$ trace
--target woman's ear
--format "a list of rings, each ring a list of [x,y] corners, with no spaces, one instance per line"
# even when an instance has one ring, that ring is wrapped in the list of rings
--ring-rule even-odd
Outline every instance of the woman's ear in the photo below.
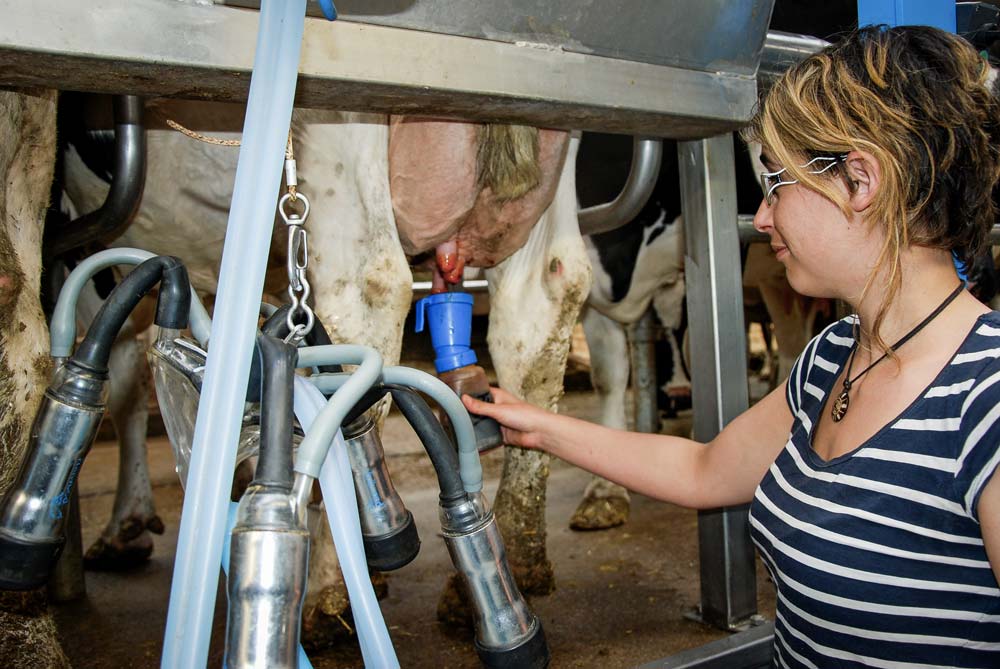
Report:
[[[879,163],[871,153],[859,150],[853,150],[846,156],[845,163],[847,177],[851,184],[851,194],[849,200],[849,206],[858,213],[864,212],[873,202],[881,182],[881,168]]]

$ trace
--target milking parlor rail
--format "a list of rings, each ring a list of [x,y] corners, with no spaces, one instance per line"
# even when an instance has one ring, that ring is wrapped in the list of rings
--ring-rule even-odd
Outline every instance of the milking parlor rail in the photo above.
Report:
[[[686,273],[691,341],[713,343],[693,349],[695,438],[707,441],[748,405],[747,386],[737,371],[746,369],[732,133],[749,119],[761,86],[790,63],[823,45],[819,40],[766,32],[773,0],[728,1],[630,0],[617,3],[613,14],[600,11],[601,4],[573,0],[462,1],[460,13],[447,0],[337,0],[341,20],[306,19],[296,98],[299,106],[429,115],[678,139],[687,245]],[[203,5],[166,0],[53,0],[40,7],[32,0],[0,0],[0,86],[42,86],[89,92],[239,101],[247,98],[258,20],[253,0],[227,0],[227,4]],[[701,617],[726,630],[744,627],[756,615],[756,581],[745,507],[700,512]]]

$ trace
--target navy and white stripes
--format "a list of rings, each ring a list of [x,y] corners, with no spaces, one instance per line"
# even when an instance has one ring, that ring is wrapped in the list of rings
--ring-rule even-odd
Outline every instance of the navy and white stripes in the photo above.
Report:
[[[775,661],[781,667],[1000,667],[1000,591],[982,543],[977,508],[980,493],[1000,462],[1000,312],[983,315],[947,366],[915,402],[855,451],[825,462],[811,448],[810,435],[853,345],[851,318],[836,322],[809,344],[791,371],[786,394],[794,419],[791,437],[756,491],[750,514],[752,536],[777,586]]]

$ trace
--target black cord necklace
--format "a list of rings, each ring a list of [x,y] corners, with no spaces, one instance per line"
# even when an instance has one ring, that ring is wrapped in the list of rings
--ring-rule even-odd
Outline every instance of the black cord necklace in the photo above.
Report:
[[[853,378],[850,378],[852,365],[858,346],[858,338],[855,333],[855,345],[852,349],[845,378],[843,382],[843,391],[836,399],[831,410],[831,417],[834,422],[839,422],[846,416],[850,403],[849,393],[853,384],[876,365],[886,358],[890,353],[895,351],[913,337],[943,311],[961,293],[965,286],[963,281],[935,310],[906,334],[891,347],[889,352],[884,353],[880,358],[870,364]],[[858,325],[856,320],[854,326],[856,332]]]

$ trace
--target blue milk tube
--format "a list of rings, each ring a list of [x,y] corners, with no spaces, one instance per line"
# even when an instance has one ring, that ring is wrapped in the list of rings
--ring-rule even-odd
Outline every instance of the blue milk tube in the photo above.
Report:
[[[206,666],[228,505],[259,308],[274,218],[275,195],[279,190],[287,135],[290,123],[304,24],[306,0],[262,0],[258,33],[244,129],[224,247],[212,334],[192,448],[192,456],[180,525],[161,663],[162,668],[193,669]]]
[[[399,669],[399,664],[370,580],[364,550],[353,480],[344,440],[339,428],[321,469],[319,478],[328,520],[350,599],[357,635],[365,666],[375,669]],[[294,412],[307,435],[315,419],[327,404],[326,399],[318,389],[302,377],[296,376],[294,380]]]

